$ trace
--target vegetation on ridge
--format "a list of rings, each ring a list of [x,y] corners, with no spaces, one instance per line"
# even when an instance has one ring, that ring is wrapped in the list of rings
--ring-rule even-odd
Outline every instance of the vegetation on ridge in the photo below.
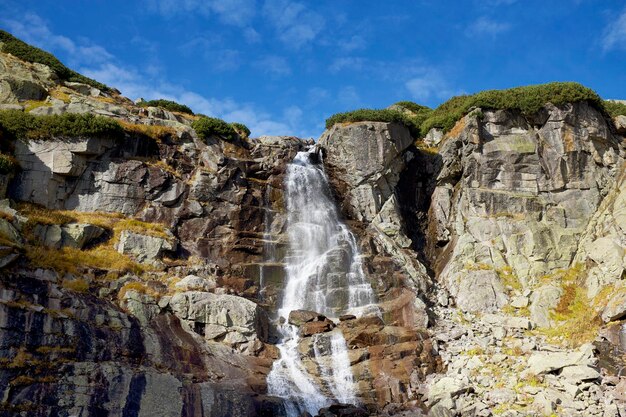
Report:
[[[17,110],[0,111],[0,131],[10,137],[21,140],[40,139],[55,137],[106,137],[121,138],[124,134],[124,130],[118,122],[110,118],[88,114],[82,114],[66,113],[59,115],[36,116]]]
[[[536,113],[547,103],[551,103],[556,106],[583,101],[587,101],[599,109],[604,109],[603,101],[596,92],[575,82],[555,82],[551,83],[527,86],[501,90],[489,90],[470,95],[455,96],[436,108],[420,126],[422,135],[424,135],[433,127],[439,128],[446,132],[452,129],[456,122],[473,108],[478,107],[483,109],[506,110],[520,110],[522,114],[530,116]]]
[[[603,111],[613,114],[622,111],[626,112],[626,106],[619,103],[606,104],[594,91],[577,83],[571,82],[555,82],[546,84],[527,86],[501,90],[492,90],[484,91],[471,95],[465,95],[453,97],[433,110],[412,102],[399,102],[394,105],[404,108],[415,115],[410,116],[404,112],[395,110],[378,110],[362,109],[333,115],[326,120],[326,128],[330,128],[336,123],[346,123],[364,121],[398,122],[406,125],[415,137],[424,137],[431,128],[438,128],[446,132],[452,129],[456,122],[468,113],[472,108],[517,110],[526,115],[532,115],[539,111],[547,102],[558,106],[567,103],[586,101]]]
[[[386,109],[359,109],[357,110],[342,113],[338,113],[326,119],[326,128],[329,129],[337,123],[349,123],[365,121],[380,122],[385,122],[390,123],[394,122],[403,124],[410,130],[412,135],[416,136],[420,134],[419,126],[413,118],[407,115],[402,111]]]
[[[67,67],[53,55],[47,52],[26,43],[15,37],[6,31],[0,30],[0,50],[5,53],[9,53],[18,58],[24,61],[46,65],[52,69],[62,81],[77,82],[86,84],[104,91],[111,91],[111,89],[107,86],[72,70]]]
[[[170,100],[160,99],[155,99],[157,100],[142,101],[138,103],[139,106],[144,107],[159,107],[169,111],[183,113],[193,115],[193,111],[187,106]]]
[[[231,125],[235,130],[239,136],[243,138],[247,138],[250,136],[251,132],[247,126],[241,123],[235,122],[231,123]]]
[[[200,138],[205,139],[205,140],[212,136],[219,136],[227,140],[234,140],[238,135],[234,127],[230,124],[220,119],[206,116],[202,116],[191,124],[192,126]]]
[[[626,116],[626,104],[623,103],[610,100],[606,100],[605,102],[604,100],[604,105],[608,113],[613,117],[620,116],[618,115]]]

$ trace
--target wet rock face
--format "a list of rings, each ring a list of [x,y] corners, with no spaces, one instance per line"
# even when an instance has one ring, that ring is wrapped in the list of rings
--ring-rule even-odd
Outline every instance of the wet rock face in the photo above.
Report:
[[[439,147],[443,165],[432,198],[430,217],[430,246],[438,255],[435,265],[440,279],[455,297],[467,297],[460,285],[472,269],[491,269],[497,272],[505,270],[523,286],[531,279],[570,265],[577,250],[579,238],[612,185],[618,169],[619,155],[619,140],[612,132],[604,116],[584,102],[558,108],[548,104],[532,121],[510,111],[485,111],[481,119],[471,114],[460,120]]]

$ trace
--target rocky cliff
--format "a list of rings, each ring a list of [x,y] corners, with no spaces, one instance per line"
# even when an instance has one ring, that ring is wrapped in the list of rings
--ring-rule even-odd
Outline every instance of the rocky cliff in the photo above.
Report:
[[[314,144],[294,137],[201,137],[192,126],[199,116],[137,105],[114,90],[61,80],[49,67],[0,53],[0,95],[2,114],[43,116],[75,114],[103,116],[120,124],[121,135],[42,134],[18,138],[9,122],[2,124],[0,150],[11,167],[0,170],[0,408],[2,415],[45,416],[220,416],[285,415],[284,399],[268,396],[266,378],[279,354],[276,314],[285,284],[288,241],[283,189],[287,166],[298,152]],[[626,415],[626,380],[620,376],[626,296],[623,284],[626,266],[626,183],[623,118],[612,119],[594,103],[583,100],[555,105],[548,102],[531,115],[514,109],[472,108],[447,132],[433,128],[425,144],[403,123],[359,121],[333,124],[316,143],[342,216],[356,237],[366,276],[375,292],[379,316],[326,318],[314,312],[301,312],[299,352],[307,372],[319,381],[324,379],[323,359],[333,354],[326,332],[338,328],[344,337],[361,408],[332,408],[319,415],[509,415]]]

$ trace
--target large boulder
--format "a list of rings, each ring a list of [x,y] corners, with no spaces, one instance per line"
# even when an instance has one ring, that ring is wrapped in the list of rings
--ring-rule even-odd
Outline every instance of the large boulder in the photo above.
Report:
[[[65,247],[83,249],[95,240],[99,238],[105,233],[105,229],[91,224],[77,223],[70,223],[63,225],[55,225],[37,224],[34,229],[34,234],[41,244],[51,248],[59,249]]]
[[[269,319],[265,311],[255,303],[240,297],[229,295],[218,295],[206,292],[196,291],[189,291],[175,294],[169,301],[169,306],[175,315],[188,324],[189,328],[202,336],[207,340],[218,341],[229,345],[241,351],[245,351],[257,340],[265,342],[271,338]]]
[[[152,236],[138,233],[127,230],[121,232],[116,248],[119,253],[132,256],[139,262],[158,264],[159,260],[165,253],[176,249],[176,244],[173,237],[164,237]]]

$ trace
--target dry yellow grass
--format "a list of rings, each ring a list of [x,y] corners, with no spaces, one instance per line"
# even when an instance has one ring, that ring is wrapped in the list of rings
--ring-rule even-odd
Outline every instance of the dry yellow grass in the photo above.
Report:
[[[71,101],[71,97],[68,93],[70,90],[64,87],[57,87],[49,91],[49,95],[54,98],[58,99],[64,102],[64,103],[68,103]]]
[[[155,125],[135,124],[123,121],[119,121],[125,131],[138,134],[147,136],[156,140],[161,141],[168,137],[172,138],[176,138],[176,131],[173,127]]]
[[[547,329],[541,329],[537,331],[546,336],[553,342],[559,342],[570,347],[576,347],[595,339],[602,324],[598,309],[606,292],[602,292],[593,300],[589,299],[583,282],[584,278],[584,265],[576,264],[570,268],[557,271],[553,274],[544,276],[539,280],[543,283],[561,284],[563,293],[557,305],[550,315],[555,322],[554,327]]]
[[[66,273],[77,274],[85,267],[135,273],[140,274],[150,269],[149,267],[136,263],[126,256],[121,254],[111,247],[104,246],[85,251],[73,248],[64,248],[59,250],[35,246],[30,246],[26,248],[26,255],[32,264],[40,267],[54,270],[61,274]]]
[[[64,279],[61,284],[62,287],[71,290],[75,292],[86,293],[89,289],[89,285],[88,281],[84,279],[79,278],[77,279]]]
[[[28,100],[24,102],[23,101],[24,108],[25,106],[25,111],[28,112],[36,108],[41,107],[49,107],[52,105],[50,102],[43,100]]]
[[[128,282],[123,286],[118,293],[118,299],[120,300],[124,299],[125,295],[129,290],[133,290],[143,294],[149,295],[155,298],[159,298],[161,293],[151,288],[147,284],[140,282],[135,281],[133,282]]]

